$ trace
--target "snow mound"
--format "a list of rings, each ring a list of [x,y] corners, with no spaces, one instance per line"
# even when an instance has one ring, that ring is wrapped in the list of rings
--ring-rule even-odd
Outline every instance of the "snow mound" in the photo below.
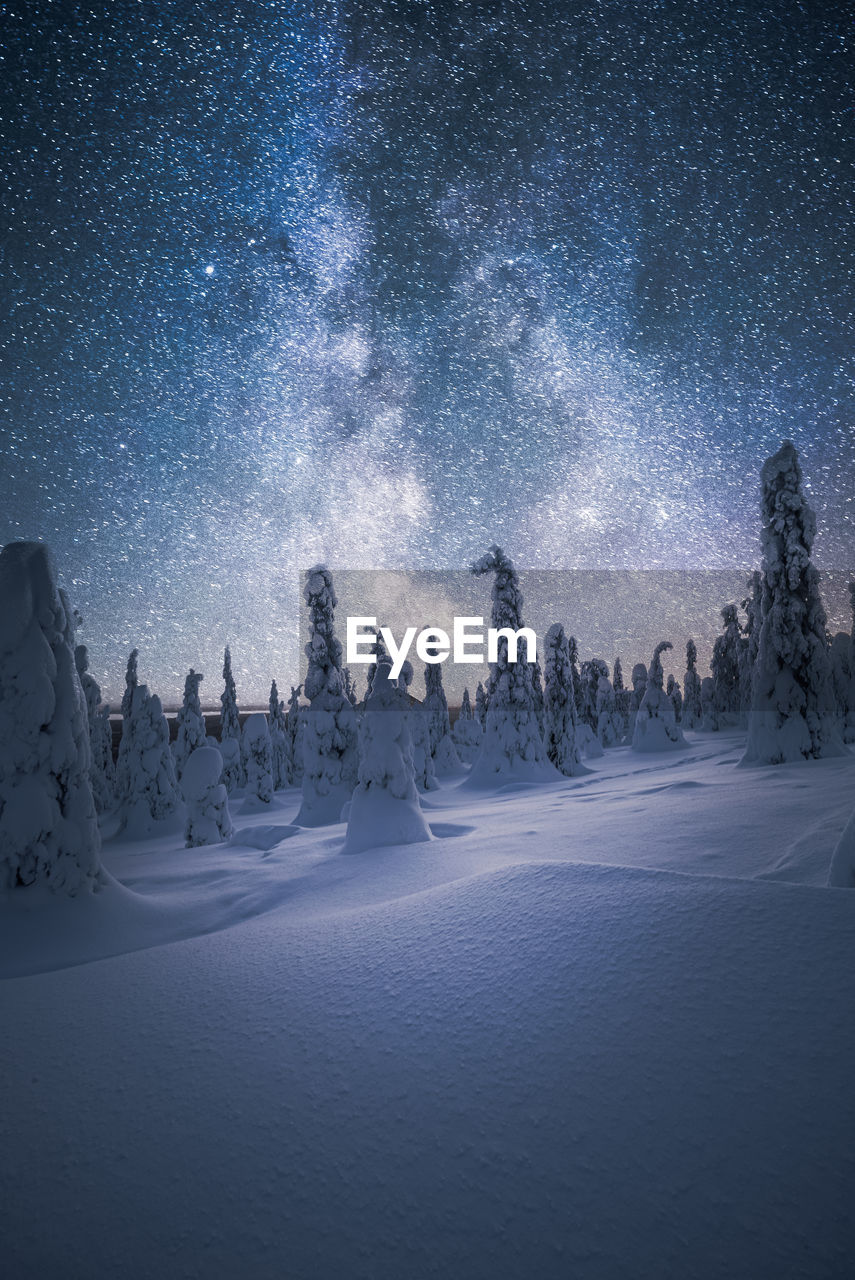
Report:
[[[301,828],[293,825],[262,825],[243,828],[238,834],[233,836],[230,843],[234,846],[248,847],[267,852],[275,848],[285,840],[300,833]]]

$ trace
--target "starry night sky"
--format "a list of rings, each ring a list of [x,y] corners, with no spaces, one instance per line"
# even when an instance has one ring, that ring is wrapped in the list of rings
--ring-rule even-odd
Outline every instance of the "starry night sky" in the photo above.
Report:
[[[818,520],[817,563],[853,568],[855,497],[852,12],[837,4],[666,2],[464,3],[404,2],[198,4],[120,0],[102,6],[38,1],[8,10],[0,82],[5,179],[0,190],[2,235],[0,539],[46,538],[83,620],[95,675],[115,699],[130,646],[141,646],[140,673],[168,702],[177,700],[188,665],[206,670],[205,701],[218,697],[222,644],[231,641],[240,694],[249,700],[296,676],[298,570],[319,559],[343,568],[463,567],[498,540],[523,567],[747,567],[757,562],[758,466],[789,435],[799,448]]]

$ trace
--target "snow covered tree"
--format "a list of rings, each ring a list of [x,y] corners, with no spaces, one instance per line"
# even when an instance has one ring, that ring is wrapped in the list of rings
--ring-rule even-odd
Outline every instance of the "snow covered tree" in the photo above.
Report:
[[[751,593],[743,599],[742,606],[746,614],[746,623],[744,641],[741,651],[740,692],[741,710],[746,716],[750,709],[752,694],[753,674],[756,662],[762,618],[762,599],[763,595],[762,576],[759,571],[754,571],[747,583]]]
[[[356,685],[349,667],[345,666],[343,669],[344,691],[346,696],[355,709],[358,704],[358,698]]]
[[[628,718],[630,705],[630,696],[625,686],[622,671],[621,657],[616,657],[613,668],[612,686],[614,691],[617,710],[623,719],[625,725]]]
[[[487,700],[486,693],[483,684],[479,681],[476,691],[475,706],[475,716],[483,731],[486,726]]]
[[[831,672],[826,643],[826,616],[819,596],[818,575],[810,560],[815,531],[815,517],[804,496],[801,470],[794,445],[787,440],[779,451],[765,462],[761,475],[762,542],[764,586],[764,607],[753,684],[753,693],[746,751],[742,762],[771,764],[846,754],[836,723]]]
[[[299,703],[299,698],[302,691],[302,684],[296,687],[292,686],[287,711],[285,717],[286,728],[290,742],[290,756],[291,766],[290,785],[295,786],[302,784],[303,772],[303,751],[305,719],[301,711]]]
[[[242,737],[242,757],[246,762],[246,784],[247,794],[266,804],[270,803],[273,797],[273,763],[271,743],[267,717],[261,712],[249,715],[244,723]]]
[[[308,661],[305,692],[310,704],[304,720],[302,803],[296,822],[300,825],[312,827],[340,822],[342,809],[351,797],[357,779],[358,753],[356,713],[345,693],[341,669],[341,646],[334,632],[334,610],[337,603],[329,570],[320,564],[307,572],[304,594],[309,610],[309,641],[305,650]]]
[[[700,728],[705,732],[718,731],[720,727],[716,711],[715,688],[712,677],[705,677],[701,682],[700,690],[701,710],[701,721]]]
[[[223,677],[224,688],[220,698],[221,707],[220,750],[223,761],[223,782],[229,794],[233,794],[236,790],[243,786],[245,781],[245,771],[241,751],[241,730],[237,703],[235,682],[233,677],[230,647],[226,646],[224,653]]]
[[[459,714],[452,728],[452,737],[459,759],[465,764],[472,765],[480,749],[483,737],[483,732],[472,710],[468,689],[465,689]]]
[[[673,749],[685,745],[683,735],[676,723],[673,705],[664,690],[664,674],[661,661],[662,652],[673,647],[669,642],[662,642],[655,648],[648,674],[647,686],[637,713],[632,743],[633,750],[641,752],[656,752]]]
[[[599,683],[601,678],[608,679],[608,666],[603,660],[596,658],[582,663],[580,673],[580,678],[582,689],[581,710],[579,714],[579,719],[589,726],[596,736],[598,728],[598,718],[597,703],[599,691]],[[577,701],[577,712],[579,706]]]
[[[683,726],[687,729],[699,729],[702,721],[701,694],[701,685],[700,678],[696,670],[697,650],[694,640],[690,638],[687,643],[686,654],[686,670],[684,680],[684,689],[682,719]]]
[[[560,773],[566,776],[579,776],[588,772],[581,762],[577,739],[577,718],[572,668],[568,641],[561,624],[556,623],[549,628],[545,640],[545,694],[544,698],[545,744],[548,758]]]
[[[642,663],[636,663],[633,668],[631,678],[633,689],[630,698],[630,705],[625,742],[632,744],[638,711],[644,696],[648,680],[648,674],[647,667]]]
[[[740,713],[741,703],[743,656],[743,638],[735,605],[730,603],[720,611],[725,630],[715,641],[711,664],[712,676],[714,684],[717,717],[720,724],[736,722]]]
[[[453,743],[447,702],[443,686],[441,664],[437,663],[425,664],[425,682],[426,694],[423,704],[423,710],[428,722],[431,750],[436,776],[452,776],[461,772],[461,763]]]
[[[122,717],[122,731],[117,758],[115,780],[115,791],[117,800],[121,801],[127,797],[130,783],[127,770],[127,753],[129,749],[129,742],[126,743],[126,738],[134,692],[138,685],[138,650],[134,647],[129,656],[126,669],[125,686],[120,706]]]
[[[90,672],[87,646],[81,644],[76,646],[74,653],[76,668],[86,704],[90,744],[90,780],[97,813],[106,813],[115,802],[115,769],[112,751],[112,732],[109,717],[109,706],[101,703],[101,689]]]
[[[682,718],[683,699],[680,687],[672,673],[668,678],[666,688],[666,693],[673,705],[676,723],[680,726]]]
[[[186,806],[185,841],[188,848],[220,843],[229,839],[233,832],[226,788],[220,781],[223,764],[219,750],[210,746],[200,746],[192,751],[185,764],[181,780],[181,787]]]
[[[568,647],[573,683],[577,720],[577,725],[581,720],[584,701],[584,696],[580,671],[578,665],[578,646],[575,636],[571,635],[568,638]]]
[[[359,780],[350,805],[344,853],[354,853],[380,846],[420,843],[433,839],[420,807],[415,781],[408,721],[408,697],[390,678],[390,663],[381,661],[377,665],[359,729]]]
[[[139,684],[134,688],[122,746],[127,740],[126,763],[129,785],[127,794],[121,805],[121,827],[134,827],[139,832],[150,830],[152,823],[169,818],[176,812],[180,799],[169,740],[169,730],[159,697],[150,694],[145,684]]]
[[[499,635],[497,661],[492,665],[488,688],[487,721],[482,748],[470,774],[469,784],[490,785],[507,776],[527,781],[552,781],[558,776],[546,753],[538,723],[529,662],[522,660],[510,662],[507,636]],[[508,627],[515,633],[522,627],[522,598],[517,574],[512,562],[497,545],[470,569],[475,575],[494,574],[492,590],[491,626],[499,631]]]
[[[375,638],[370,651],[374,656],[374,660],[368,667],[366,675],[366,692],[363,705],[366,703],[371,691],[378,664],[385,661],[392,663],[382,637],[380,626],[375,633]]]
[[[855,582],[850,582],[849,587],[850,601],[852,620],[850,635],[849,656],[849,666],[851,677],[848,698],[848,709],[844,726],[844,742],[848,744],[855,743]]]
[[[543,738],[545,725],[544,716],[544,694],[541,665],[538,658],[531,666],[532,689],[536,714],[540,733]]]
[[[840,737],[844,737],[849,710],[849,700],[851,684],[851,675],[849,661],[850,635],[845,632],[839,632],[833,637],[829,650],[829,655],[837,726]]]
[[[276,791],[289,786],[291,777],[290,738],[287,729],[284,712],[284,704],[280,701],[277,684],[274,678],[271,684],[269,699],[269,728],[272,757],[273,787]]]
[[[199,696],[199,686],[203,678],[202,674],[196,672],[191,668],[185,680],[183,702],[177,718],[177,736],[173,748],[173,753],[177,780],[181,780],[184,766],[192,751],[206,745],[207,734]]]
[[[29,542],[11,542],[0,551],[0,892],[40,883],[72,895],[95,887],[100,875],[100,839],[90,777],[90,749],[86,702],[74,663],[74,615],[65,592],[59,588],[54,560],[46,545]]]
[[[613,686],[607,676],[601,674],[598,681],[596,710],[597,718],[597,737],[604,748],[619,746],[625,731],[625,724],[618,712]]]

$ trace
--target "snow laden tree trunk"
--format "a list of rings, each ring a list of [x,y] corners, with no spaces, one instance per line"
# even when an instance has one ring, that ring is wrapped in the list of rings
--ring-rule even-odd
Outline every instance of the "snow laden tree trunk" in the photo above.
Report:
[[[424,675],[426,694],[423,704],[423,710],[428,722],[431,752],[435,772],[438,777],[458,775],[463,770],[453,742],[447,701],[443,685],[441,663],[426,663]]]
[[[134,688],[127,726],[128,751],[126,756],[129,788],[121,807],[121,828],[141,834],[151,831],[154,823],[166,820],[176,813],[180,799],[172,754],[169,741],[169,730],[159,697],[152,695],[144,684]]]
[[[717,717],[720,724],[736,724],[739,719],[741,707],[743,652],[743,639],[735,604],[730,603],[720,611],[725,630],[715,641],[711,663],[712,676],[714,684]]]
[[[459,714],[452,728],[452,737],[459,759],[466,765],[471,765],[477,756],[481,746],[483,737],[483,731],[472,710],[468,689],[465,689]]]
[[[304,723],[302,802],[296,821],[299,825],[314,827],[340,822],[343,806],[349,801],[356,783],[358,766],[357,723],[355,711],[344,691],[341,667],[341,646],[334,633],[334,612],[337,602],[329,570],[319,565],[308,571],[304,592],[309,611],[309,641],[305,650],[308,661],[305,691],[309,704]]]
[[[290,785],[292,766],[290,756],[291,744],[284,713],[284,704],[280,700],[277,684],[274,678],[271,684],[269,699],[269,728],[272,756],[274,790],[282,790]]]
[[[531,665],[518,654],[518,661],[510,662],[508,636],[500,633],[506,629],[517,633],[522,627],[522,598],[517,574],[512,562],[499,547],[493,546],[487,554],[473,566],[471,571],[476,575],[493,574],[491,626],[499,632],[497,661],[492,665],[488,688],[487,719],[483,745],[465,785],[490,786],[511,779],[530,782],[553,781],[560,776],[548,758],[538,724],[536,704],[532,686]],[[525,638],[520,638],[520,644],[525,645]]]
[[[0,553],[0,892],[42,883],[70,895],[94,888],[100,877],[100,839],[90,777],[90,749],[86,702],[75,665],[73,615],[66,595],[58,586],[55,564],[48,548],[36,542],[11,542]]]
[[[661,653],[673,647],[670,642],[662,642],[655,648],[648,674],[647,686],[637,713],[632,744],[632,750],[646,753],[670,750],[686,745],[682,733],[677,726],[672,703],[664,689],[664,674],[661,661]]]
[[[259,712],[248,716],[243,727],[242,742],[242,757],[246,763],[246,794],[265,804],[269,804],[273,797],[273,761],[270,734],[266,716]]]
[[[588,772],[581,760],[577,739],[577,719],[572,667],[568,641],[561,624],[552,624],[545,638],[545,686],[544,701],[545,745],[548,758],[560,773],[569,777],[580,776]]]
[[[194,750],[186,761],[181,781],[181,787],[186,806],[185,843],[187,848],[221,843],[229,839],[234,832],[228,805],[228,793],[220,780],[223,766],[221,754],[215,747],[203,746]]]
[[[199,686],[204,676],[191,668],[185,680],[182,706],[177,717],[177,736],[173,749],[176,777],[180,782],[187,759],[193,751],[206,745],[207,735],[199,694]]]
[[[381,661],[377,665],[359,729],[359,779],[350,806],[344,853],[358,853],[373,847],[427,842],[433,838],[420,807],[416,785],[408,723],[408,699],[406,693],[390,680],[390,663]]]
[[[701,694],[701,682],[696,669],[697,649],[694,641],[690,638],[687,643],[686,654],[686,670],[684,680],[684,692],[682,716],[682,726],[687,729],[699,729],[702,721]]]
[[[115,769],[112,751],[112,732],[109,719],[109,706],[101,703],[101,689],[89,671],[88,649],[84,644],[75,647],[75,664],[86,704],[90,744],[90,780],[97,813],[105,813],[111,809],[115,801]]]
[[[224,661],[223,672],[224,688],[220,698],[221,710],[220,740],[223,763],[223,782],[230,795],[245,784],[245,774],[241,753],[241,730],[237,703],[235,682],[233,677],[230,647],[226,646],[224,653]]]
[[[846,754],[836,726],[831,672],[826,643],[826,617],[819,594],[817,573],[810,560],[815,531],[815,518],[804,496],[801,470],[794,445],[788,441],[764,464],[761,475],[761,495],[764,607],[753,684],[753,694],[744,764],[772,764]]]
[[[126,667],[125,686],[120,706],[122,717],[122,729],[116,767],[116,798],[120,803],[127,798],[130,784],[127,767],[127,755],[129,748],[129,739],[126,741],[134,692],[138,685],[138,651],[135,647],[130,653]]]

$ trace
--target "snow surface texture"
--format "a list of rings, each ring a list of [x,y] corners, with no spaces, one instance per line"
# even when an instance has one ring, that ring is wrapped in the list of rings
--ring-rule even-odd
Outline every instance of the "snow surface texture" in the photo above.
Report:
[[[415,780],[411,742],[408,725],[407,694],[389,679],[390,665],[386,661],[376,664],[359,731],[359,782],[351,800],[344,851],[350,854],[381,846],[414,844],[431,840],[431,832],[421,810]]]
[[[837,724],[831,667],[826,646],[826,616],[820,599],[817,573],[810,558],[816,525],[814,514],[805,500],[801,470],[795,448],[789,440],[764,465],[761,473],[764,604],[754,675],[747,747],[744,759],[745,764],[771,764],[837,755],[846,751]]]
[[[228,839],[234,833],[229,810],[227,789],[220,781],[222,770],[222,756],[216,748],[203,746],[193,751],[185,763],[181,784],[187,810],[185,829],[185,839],[187,847],[215,844]]]
[[[745,733],[690,734],[687,751],[641,758],[624,746],[606,753],[589,776],[545,787],[432,793],[432,843],[341,857],[344,827],[293,831],[299,790],[275,796],[264,830],[239,817],[232,844],[185,850],[180,836],[105,840],[106,889],[70,902],[34,890],[9,897],[0,912],[0,1017],[5,1028],[3,1086],[10,1104],[0,1110],[0,1221],[4,1274],[19,1280],[63,1280],[97,1276],[389,1280],[453,1277],[468,1280],[847,1278],[851,1270],[855,1039],[851,1017],[855,895],[823,887],[855,794],[853,757],[737,771]]]
[[[0,551],[0,892],[42,882],[72,895],[96,885],[99,873],[100,839],[90,777],[91,762],[86,702],[75,663],[72,612],[67,598],[58,586],[55,564],[49,550],[39,543],[12,542]]]

